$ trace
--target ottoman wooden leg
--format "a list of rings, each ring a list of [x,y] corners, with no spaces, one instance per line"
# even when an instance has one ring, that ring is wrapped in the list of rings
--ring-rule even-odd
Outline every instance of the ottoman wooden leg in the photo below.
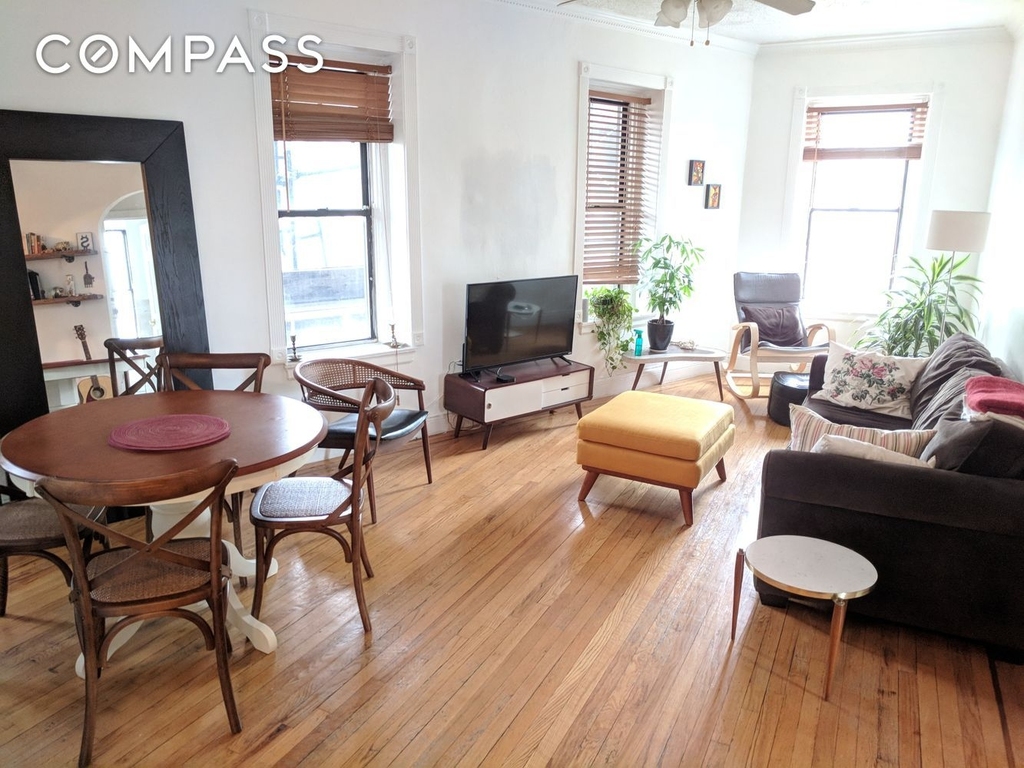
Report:
[[[692,495],[693,489],[687,488],[679,488],[680,500],[681,500],[685,524],[688,526],[693,526],[693,506]]]
[[[723,457],[716,465],[716,470],[720,480],[724,482],[727,478],[726,474],[726,470]]]
[[[593,470],[587,470],[587,473],[585,477],[578,496],[578,501],[585,501],[586,498],[593,486],[600,473]]]

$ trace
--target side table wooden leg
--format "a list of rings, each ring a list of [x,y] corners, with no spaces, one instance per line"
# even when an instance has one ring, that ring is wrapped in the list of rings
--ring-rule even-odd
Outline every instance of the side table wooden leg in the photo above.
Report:
[[[830,694],[831,684],[838,654],[847,606],[847,600],[839,598],[834,598],[834,605],[831,623],[830,642],[827,664],[824,696],[827,701]]]
[[[632,387],[631,388],[632,390],[636,390],[645,367],[645,363],[639,363]]]
[[[724,394],[720,363],[718,361],[714,361],[714,365],[717,383],[720,395],[720,400],[724,402]]]
[[[735,640],[737,622],[741,591],[742,580],[744,568],[744,551],[741,547],[737,552],[735,564],[734,581],[734,588],[732,612],[731,641]]]
[[[663,363],[663,366],[660,379],[659,380],[659,385],[663,384],[664,380],[667,370],[668,363],[667,361]]]

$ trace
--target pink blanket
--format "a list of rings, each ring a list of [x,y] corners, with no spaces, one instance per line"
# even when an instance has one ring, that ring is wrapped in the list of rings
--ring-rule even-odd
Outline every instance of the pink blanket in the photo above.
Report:
[[[1024,384],[1019,383],[1005,378],[993,376],[977,376],[967,380],[965,387],[967,406],[972,410],[982,412],[990,412],[1015,416],[1024,417]]]

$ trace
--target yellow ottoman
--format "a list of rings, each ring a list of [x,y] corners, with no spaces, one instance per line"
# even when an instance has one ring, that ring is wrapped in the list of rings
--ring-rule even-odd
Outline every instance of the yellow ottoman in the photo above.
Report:
[[[584,416],[578,422],[577,461],[587,473],[578,498],[583,502],[600,474],[635,480],[679,490],[686,525],[693,524],[692,492],[713,466],[722,480],[726,479],[724,455],[734,442],[733,408],[723,403],[638,391],[626,391]]]

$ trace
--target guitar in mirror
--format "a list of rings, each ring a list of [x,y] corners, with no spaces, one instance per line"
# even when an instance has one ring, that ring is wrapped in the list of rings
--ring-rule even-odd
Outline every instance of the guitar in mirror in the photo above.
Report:
[[[117,162],[12,160],[10,166],[30,274],[34,318],[49,410],[101,398],[111,390],[106,359],[92,360],[85,337],[85,327],[99,344],[107,337],[130,338],[161,335],[160,313],[141,169],[139,163]],[[69,327],[76,329],[74,339],[66,332]]]

